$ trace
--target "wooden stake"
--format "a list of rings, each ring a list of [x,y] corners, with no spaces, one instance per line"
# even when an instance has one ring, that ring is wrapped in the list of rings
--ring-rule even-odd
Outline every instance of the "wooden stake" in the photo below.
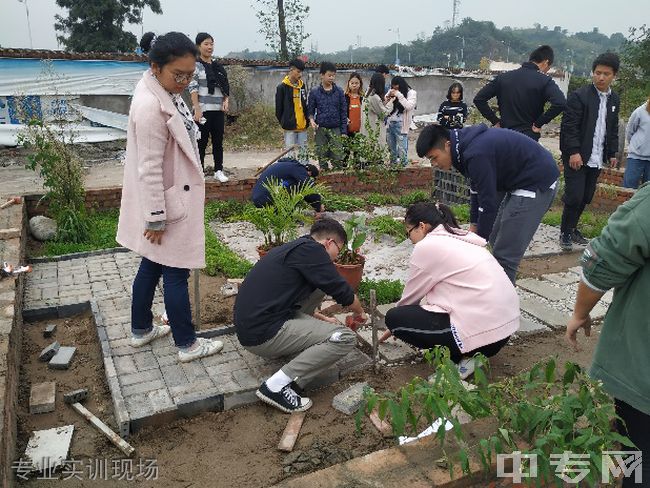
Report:
[[[291,414],[278,446],[278,449],[285,452],[291,452],[296,442],[305,417],[305,412],[296,412]]]
[[[119,436],[97,417],[84,407],[84,406],[77,402],[70,405],[74,409],[89,421],[97,430],[103,434],[128,457],[130,457],[135,453],[135,448]]]
[[[254,175],[256,177],[258,177],[267,167],[271,165],[285,155],[299,147],[298,145],[294,145],[284,151],[283,152],[268,163],[267,163],[258,169]]]
[[[376,315],[377,315],[376,304],[376,290],[371,288],[370,293],[370,318],[372,330],[372,340],[373,364],[375,373],[379,373],[378,352],[378,327]]]
[[[201,328],[200,300],[199,270],[193,270],[194,292],[194,303],[195,307],[194,314],[194,325],[197,330]]]

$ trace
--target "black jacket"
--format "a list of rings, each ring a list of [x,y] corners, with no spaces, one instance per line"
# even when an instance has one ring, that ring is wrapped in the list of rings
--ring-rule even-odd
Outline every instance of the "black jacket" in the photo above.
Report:
[[[275,100],[275,111],[277,119],[284,130],[296,130],[297,126],[293,96],[293,92],[294,88],[283,82],[277,86]],[[307,96],[304,83],[300,90],[301,104],[303,108],[303,112],[306,122],[306,129],[308,126],[307,103]]]
[[[562,92],[552,78],[540,72],[537,66],[531,62],[525,62],[520,68],[499,75],[480,90],[474,98],[474,103],[481,114],[493,124],[500,122],[502,128],[512,129],[525,134],[538,141],[540,135],[533,132],[531,128],[533,124],[539,128],[546,124],[563,111],[566,105],[566,100]],[[488,101],[497,96],[500,118],[495,113],[488,105]],[[550,102],[551,107],[544,113],[545,102]]]
[[[341,305],[348,306],[354,302],[354,291],[338,273],[334,264],[323,246],[307,235],[293,241],[270,250],[264,258],[259,260],[248,274],[239,288],[234,307],[234,322],[238,339],[243,346],[260,345],[275,336],[284,323],[295,315],[301,304],[314,290],[319,289],[331,296]]]
[[[264,170],[259,177],[252,191],[251,199],[256,207],[262,207],[273,202],[270,194],[264,185],[270,178],[276,178],[288,191],[293,187],[303,184],[311,180],[306,167],[297,160],[290,158],[281,158],[279,161],[271,165]],[[305,201],[311,205],[316,212],[320,211],[321,205],[321,196],[318,194],[312,194],[305,197]]]
[[[216,82],[217,86],[221,91],[224,97],[228,97],[230,94],[230,90],[227,72],[223,66],[216,61],[212,60],[211,66],[216,78]]]
[[[593,139],[597,121],[600,102],[596,87],[591,84],[580,88],[569,94],[567,108],[562,119],[560,135],[560,148],[563,158],[567,159],[573,154],[580,153],[584,164],[590,159],[593,147]],[[620,106],[620,100],[618,95],[612,91],[608,97],[606,117],[606,130],[603,154],[603,162],[615,156],[618,149],[618,118]]]
[[[439,124],[447,128],[462,128],[465,121],[467,120],[468,108],[465,102],[461,101],[457,102],[453,102],[449,100],[445,100],[440,106],[438,111],[437,120]]]

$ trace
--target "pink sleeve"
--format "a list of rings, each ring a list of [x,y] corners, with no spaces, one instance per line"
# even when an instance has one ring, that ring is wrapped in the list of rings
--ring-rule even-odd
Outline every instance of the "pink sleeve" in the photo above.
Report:
[[[430,273],[414,264],[412,259],[409,272],[409,277],[404,289],[402,296],[396,306],[411,305],[418,304],[423,297],[433,288],[436,283],[436,281]]]

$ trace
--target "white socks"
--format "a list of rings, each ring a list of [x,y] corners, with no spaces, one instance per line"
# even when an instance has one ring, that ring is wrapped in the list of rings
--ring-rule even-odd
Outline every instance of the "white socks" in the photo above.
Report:
[[[266,385],[271,392],[275,393],[279,392],[287,385],[291,383],[292,379],[288,376],[281,370],[279,370],[266,380]]]

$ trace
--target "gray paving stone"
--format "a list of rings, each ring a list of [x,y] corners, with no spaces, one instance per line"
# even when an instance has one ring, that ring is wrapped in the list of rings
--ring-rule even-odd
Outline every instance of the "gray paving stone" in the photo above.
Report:
[[[132,354],[133,359],[138,371],[146,371],[152,369],[158,369],[159,365],[152,351],[143,351]]]
[[[44,330],[43,333],[43,337],[48,338],[52,337],[56,331],[57,325],[55,324],[48,324]]]
[[[550,307],[542,302],[524,297],[520,297],[520,308],[549,326],[554,329],[564,328],[570,317],[569,314]]]
[[[244,369],[249,367],[243,360],[239,359],[228,363],[224,363],[206,367],[205,369],[210,377],[217,381],[219,377],[225,373],[230,373],[233,371]]]
[[[39,355],[39,360],[45,362],[49,361],[53,357],[54,357],[60,348],[60,345],[57,340],[43,349]]]
[[[160,370],[156,369],[132,374],[123,375],[119,377],[120,383],[122,387],[130,385],[147,381],[154,381],[162,378],[162,374]]]
[[[180,363],[172,365],[160,367],[162,374],[163,378],[167,387],[175,387],[180,386],[187,385],[188,381],[183,368],[181,368]]]
[[[549,300],[554,301],[562,300],[566,299],[566,292],[562,289],[544,281],[531,278],[517,280],[517,286],[535,294],[539,295]]]
[[[398,339],[390,338],[389,340],[383,343],[379,344],[378,348],[379,356],[388,363],[393,363],[400,362],[412,359],[417,355],[417,351],[407,344]],[[357,331],[362,340],[372,348],[372,329],[367,328],[357,330]]]
[[[160,389],[123,397],[130,418],[132,422],[137,419],[141,419],[153,416],[158,413],[174,409],[175,405],[167,389]]]
[[[534,334],[551,331],[550,329],[544,325],[535,322],[523,316],[520,319],[520,326],[516,334],[521,336]]]
[[[200,362],[206,367],[227,363],[238,360],[243,360],[242,356],[234,349],[229,352],[223,352],[204,358],[200,359]]]
[[[235,392],[228,393],[223,395],[224,406],[224,410],[229,410],[259,402],[259,400],[255,394],[256,387],[255,389],[243,391]]]
[[[562,286],[571,284],[576,283],[580,281],[580,277],[574,273],[570,272],[561,273],[545,274],[541,276],[547,280]]]
[[[199,361],[191,361],[193,362],[181,363],[180,362],[180,366],[184,372],[187,378],[190,383],[204,379],[208,376],[206,369]]]
[[[173,399],[175,403],[181,402],[188,397],[194,397],[197,393],[202,392],[203,395],[207,397],[220,394],[224,391],[215,386],[208,378],[190,384],[188,383],[182,385],[168,388],[169,393]],[[240,388],[236,385],[238,390]]]
[[[68,369],[76,351],[76,347],[62,346],[49,362],[47,366],[51,369],[55,369],[59,370]]]
[[[237,384],[243,389],[249,389],[253,388],[256,389],[261,383],[259,379],[255,375],[254,376],[248,368],[243,370],[236,370],[231,373],[232,377]]]
[[[168,355],[162,356],[157,355],[157,359],[158,363],[161,368],[168,366],[180,364],[177,353],[173,353]]]
[[[145,393],[156,390],[162,389],[166,389],[165,383],[161,380],[155,380],[124,386],[122,388],[122,394],[126,397],[137,394]]]
[[[108,356],[103,358],[104,365],[105,371],[107,377],[117,377],[117,371],[115,367],[113,358],[110,356]]]
[[[136,373],[138,372],[133,356],[129,355],[130,356],[118,356],[113,358],[115,368],[117,372],[120,376],[125,375]]]
[[[335,363],[335,367],[340,371],[340,375],[343,376],[367,369],[372,363],[372,359],[357,348],[355,348],[346,356]]]
[[[55,410],[56,386],[56,382],[45,382],[32,385],[30,392],[29,405],[29,410],[31,414],[37,414],[51,412]]]
[[[347,415],[352,415],[363,405],[363,396],[364,388],[368,387],[368,382],[360,382],[354,384],[345,390],[335,395],[332,401],[332,407],[337,410]]]

